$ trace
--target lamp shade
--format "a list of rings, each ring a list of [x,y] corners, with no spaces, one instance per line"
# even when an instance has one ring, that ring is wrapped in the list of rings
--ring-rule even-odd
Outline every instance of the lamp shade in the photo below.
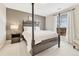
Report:
[[[10,29],[18,30],[16,29],[18,29],[18,25],[10,25]]]

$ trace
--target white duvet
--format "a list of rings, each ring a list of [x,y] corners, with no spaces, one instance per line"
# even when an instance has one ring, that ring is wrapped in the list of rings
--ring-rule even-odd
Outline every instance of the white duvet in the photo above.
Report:
[[[44,40],[56,37],[58,36],[56,32],[44,30],[39,30],[41,31],[36,31],[34,32],[34,36],[35,44],[36,44]],[[25,31],[24,30],[23,35],[27,42],[27,48],[29,52],[31,49],[32,36],[32,32],[30,31]]]

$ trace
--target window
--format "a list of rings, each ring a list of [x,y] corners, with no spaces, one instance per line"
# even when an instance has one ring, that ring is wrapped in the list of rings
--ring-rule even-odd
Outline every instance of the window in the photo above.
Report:
[[[68,21],[67,20],[67,15],[65,14],[66,15],[62,15],[60,16],[60,20],[58,19],[59,17],[58,15],[57,20],[58,18],[57,23],[57,27],[63,28],[67,28]]]

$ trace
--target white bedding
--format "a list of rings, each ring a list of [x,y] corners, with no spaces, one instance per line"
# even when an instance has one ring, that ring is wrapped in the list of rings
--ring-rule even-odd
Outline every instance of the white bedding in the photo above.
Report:
[[[52,31],[42,30],[38,30],[40,31],[36,31],[34,32],[34,36],[35,44],[36,44],[44,40],[56,37],[58,37],[57,33]],[[23,35],[27,42],[27,48],[30,52],[31,46],[32,36],[32,32],[30,31],[25,31],[24,30]]]

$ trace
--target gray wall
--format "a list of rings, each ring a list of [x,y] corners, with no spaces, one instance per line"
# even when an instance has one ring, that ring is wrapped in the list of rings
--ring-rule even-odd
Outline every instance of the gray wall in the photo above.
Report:
[[[29,13],[19,11],[7,8],[6,11],[6,15],[7,21],[6,22],[6,26],[7,36],[6,34],[7,38],[7,39],[11,39],[11,34],[13,30],[10,29],[10,25],[13,24],[19,25],[19,29],[14,33],[21,32],[22,32],[22,24],[23,20],[28,20],[29,16],[31,16],[31,14]],[[45,17],[37,15],[35,15],[35,20],[40,22],[40,26],[41,30],[44,30],[45,28]]]

